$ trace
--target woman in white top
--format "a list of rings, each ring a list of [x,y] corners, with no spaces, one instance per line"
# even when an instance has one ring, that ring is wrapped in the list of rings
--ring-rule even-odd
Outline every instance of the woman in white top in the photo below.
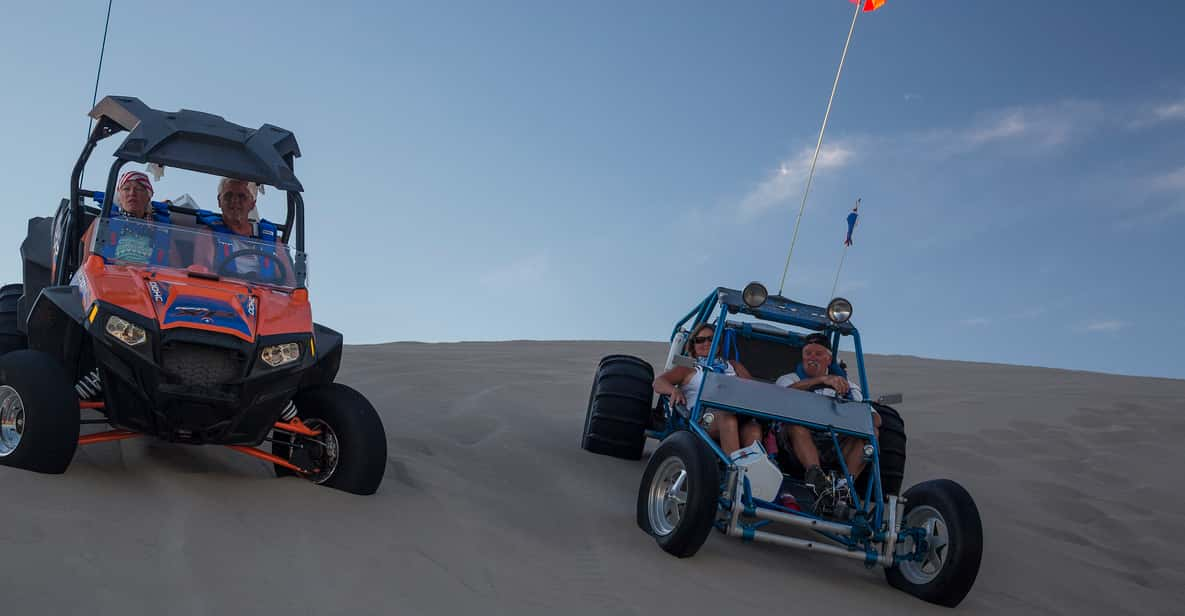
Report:
[[[737,450],[761,439],[761,428],[756,421],[748,417],[742,418],[742,423],[738,426],[738,418],[731,412],[713,411],[715,419],[707,428],[709,435],[718,441],[725,452],[730,455]],[[676,366],[656,377],[653,383],[653,390],[662,395],[668,395],[672,404],[690,407],[695,405],[703,376],[703,367],[698,365],[694,368]],[[711,323],[704,323],[695,328],[688,340],[686,350],[692,358],[704,357],[709,353],[715,328]],[[752,379],[751,373],[738,361],[728,360],[725,373],[746,379]]]

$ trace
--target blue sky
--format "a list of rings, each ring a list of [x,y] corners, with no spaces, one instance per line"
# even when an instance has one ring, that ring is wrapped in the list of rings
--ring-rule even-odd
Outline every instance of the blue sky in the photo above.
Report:
[[[398,340],[657,339],[712,287],[761,280],[776,289],[809,162],[852,11],[843,0],[724,3],[688,2],[538,2],[354,3],[331,10],[320,2],[170,3],[116,0],[99,94],[135,95],[157,109],[198,108],[251,127],[267,122],[295,131],[304,153],[296,168],[306,188],[315,317],[358,343]],[[1185,10],[1178,2],[931,2],[890,0],[882,10],[859,17],[786,287],[788,297],[825,304],[840,259],[846,211],[862,196],[862,217],[838,290],[853,302],[867,351],[1185,378],[1178,348],[1185,345],[1185,294],[1179,273],[1185,256],[1185,43],[1178,34]],[[19,3],[0,21],[0,112],[8,139],[0,157],[8,188],[0,280],[19,278],[18,244],[29,216],[49,215],[68,189],[68,175],[84,139],[106,2]],[[168,173],[156,196],[190,195],[212,208],[214,180],[189,184]],[[97,153],[87,175],[97,184],[108,166],[113,143]]]

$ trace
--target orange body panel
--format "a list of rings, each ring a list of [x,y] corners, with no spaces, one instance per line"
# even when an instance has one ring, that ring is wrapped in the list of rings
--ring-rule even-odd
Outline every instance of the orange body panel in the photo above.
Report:
[[[157,322],[162,330],[182,327],[226,334],[253,343],[257,336],[312,332],[311,308],[304,290],[285,292],[236,280],[211,280],[189,276],[183,269],[106,264],[100,256],[91,254],[72,280],[81,290],[84,311],[100,300],[120,307]],[[197,322],[193,320],[167,322],[166,315],[174,314],[179,298],[215,302],[230,309],[234,313],[225,315],[242,326],[228,327],[212,322]],[[157,293],[163,301],[153,300]],[[168,288],[167,293],[160,293],[161,288]]]

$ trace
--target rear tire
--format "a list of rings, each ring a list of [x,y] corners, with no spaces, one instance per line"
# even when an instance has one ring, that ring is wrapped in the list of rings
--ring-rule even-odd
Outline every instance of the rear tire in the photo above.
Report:
[[[636,357],[625,355],[611,355],[603,358],[598,365],[592,384],[582,439],[582,448],[593,453],[625,459],[636,460],[641,459],[646,439],[646,430],[649,425],[652,407],[654,371],[650,364]]]
[[[0,305],[3,305],[5,301],[12,297],[19,298],[23,293],[23,284],[9,284],[7,285],[0,286]],[[15,306],[15,300],[11,300],[13,301]]]
[[[878,436],[879,456],[881,475],[882,491],[885,496],[899,495],[903,481],[906,459],[906,444],[907,440],[904,421],[896,410],[883,404],[873,403],[873,407],[881,417],[881,425]],[[863,496],[871,476],[869,463],[856,482],[857,493]]]
[[[882,419],[878,437],[879,455],[881,474],[882,490],[885,495],[899,495],[903,481],[906,461],[906,448],[907,440],[904,421],[896,410],[888,406],[874,403],[874,407]],[[866,483],[868,473],[862,478]]]
[[[275,455],[291,460],[301,466],[300,462],[315,463],[321,472],[305,477],[315,483],[361,495],[374,494],[381,483],[387,463],[387,445],[384,427],[376,410],[362,394],[344,385],[332,383],[299,392],[294,401],[303,424],[323,431],[316,439],[324,443],[324,447],[301,436],[292,437],[303,446],[297,450],[285,444],[273,443],[272,450]],[[283,473],[292,474],[286,468]],[[308,460],[301,456],[312,456]]]
[[[66,372],[54,358],[42,352],[20,349],[0,357],[0,464],[48,474],[61,474],[69,467],[78,444],[80,415],[78,399]]]
[[[23,292],[23,286],[19,284],[0,286],[0,356],[8,353],[27,348],[27,341],[25,335],[21,333],[17,326],[17,303]]]
[[[637,501],[637,522],[640,528],[652,536],[663,550],[679,558],[691,557],[701,548],[712,528],[715,520],[720,489],[719,466],[714,453],[690,431],[680,430],[667,437],[651,456],[641,481]]]
[[[980,566],[983,540],[981,519],[977,508],[970,494],[956,482],[944,478],[915,485],[905,492],[906,503],[903,528],[924,527],[930,531],[933,544],[925,562],[910,561],[900,562],[885,570],[886,579],[891,586],[929,602],[953,608],[963,600],[973,585]],[[912,549],[913,541],[908,539],[901,548]]]

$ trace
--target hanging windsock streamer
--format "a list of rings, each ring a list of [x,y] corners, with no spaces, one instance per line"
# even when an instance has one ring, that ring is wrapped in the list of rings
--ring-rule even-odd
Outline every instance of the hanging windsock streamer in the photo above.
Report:
[[[852,237],[855,225],[858,218],[858,210],[860,199],[858,199],[857,204],[847,216],[847,234],[844,242],[845,246],[852,246]]]

